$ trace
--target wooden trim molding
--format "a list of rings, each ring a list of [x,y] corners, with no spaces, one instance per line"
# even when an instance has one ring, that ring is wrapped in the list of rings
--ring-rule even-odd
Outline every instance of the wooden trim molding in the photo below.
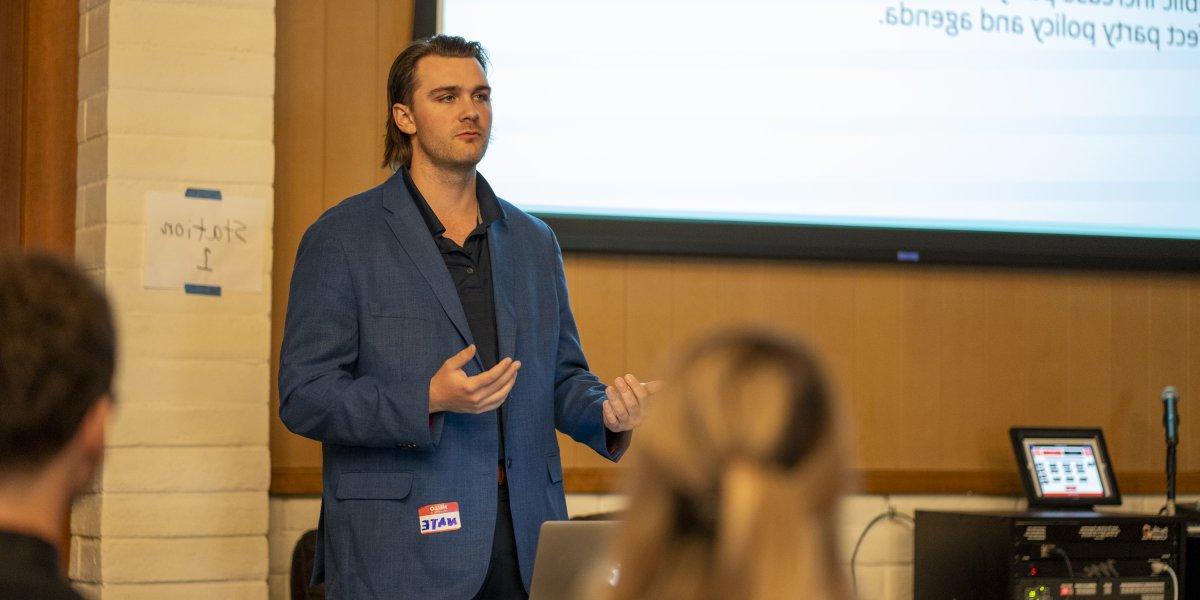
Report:
[[[855,491],[863,493],[896,494],[970,494],[993,495],[1024,495],[1018,475],[1015,470],[975,471],[931,471],[909,470],[861,470],[856,472],[857,481],[851,486]]]
[[[965,494],[1019,496],[1025,495],[1015,470],[967,471],[863,470],[852,473],[856,481],[852,488],[858,493],[881,494]],[[564,468],[565,492],[595,494],[618,493],[622,470],[615,468]],[[319,495],[322,489],[321,470],[316,467],[273,467],[270,493],[277,495]],[[1123,494],[1165,495],[1165,477],[1164,473],[1141,471],[1117,472],[1116,477]],[[1200,492],[1200,472],[1178,473],[1178,493],[1185,494]]]
[[[564,469],[564,488],[567,493],[587,493],[591,494],[608,493],[617,493],[620,489],[620,478],[624,470],[609,467],[605,468],[568,467]]]
[[[320,495],[322,490],[322,471],[320,467],[287,467],[273,466],[271,472],[270,495]]]
[[[859,485],[855,488],[862,493],[897,494],[970,494],[1024,496],[1024,491],[1015,470],[969,471],[901,471],[867,470],[857,472]],[[1136,494],[1143,495],[1165,494],[1165,473],[1149,471],[1118,471],[1115,475],[1122,495]],[[1182,494],[1200,492],[1200,472],[1177,473],[1177,491]]]
[[[320,467],[273,467],[269,492],[273,495],[291,496],[296,495],[319,495],[322,490],[322,475]],[[618,482],[621,471],[613,468],[564,468],[564,485],[567,493],[612,493],[619,489]]]

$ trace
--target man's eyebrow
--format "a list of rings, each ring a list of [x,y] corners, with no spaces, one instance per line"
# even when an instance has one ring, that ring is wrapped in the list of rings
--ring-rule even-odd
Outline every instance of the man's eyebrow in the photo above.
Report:
[[[432,96],[442,93],[457,93],[462,90],[461,86],[453,85],[448,85],[431,89],[427,95]],[[490,86],[482,85],[484,86],[478,86],[473,90],[476,92],[483,91],[490,92],[491,90]]]

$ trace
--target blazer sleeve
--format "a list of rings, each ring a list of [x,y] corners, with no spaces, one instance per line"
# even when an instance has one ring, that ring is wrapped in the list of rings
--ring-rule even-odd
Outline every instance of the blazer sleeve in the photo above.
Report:
[[[614,462],[619,460],[631,443],[632,432],[618,434],[609,432],[603,423],[602,405],[606,397],[606,385],[590,371],[582,349],[576,324],[570,307],[561,250],[552,233],[558,308],[559,332],[555,370],[555,427],[576,441],[589,446],[602,456]]]
[[[357,373],[359,334],[358,300],[347,254],[331,227],[319,220],[305,234],[300,244],[291,281],[290,293],[280,357],[279,386],[281,421],[294,433],[326,443],[368,447],[428,448],[433,446],[435,419],[431,419],[428,410],[428,383],[400,378],[384,381],[377,377]]]

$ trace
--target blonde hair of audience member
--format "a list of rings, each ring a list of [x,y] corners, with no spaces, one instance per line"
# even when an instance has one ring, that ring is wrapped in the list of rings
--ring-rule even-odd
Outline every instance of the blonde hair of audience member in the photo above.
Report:
[[[630,495],[628,514],[616,541],[616,559],[620,565],[618,583],[609,596],[618,600],[732,598],[763,600],[779,598],[849,598],[838,555],[835,514],[844,479],[842,439],[821,371],[812,356],[795,341],[763,332],[739,331],[713,336],[684,353],[656,402],[639,439],[628,482]]]

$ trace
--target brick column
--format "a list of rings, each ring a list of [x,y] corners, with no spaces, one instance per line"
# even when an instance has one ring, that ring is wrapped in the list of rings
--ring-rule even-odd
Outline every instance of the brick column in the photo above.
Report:
[[[273,197],[274,0],[110,0],[81,0],[77,200],[77,260],[103,283],[113,302],[120,339],[117,384],[118,415],[110,434],[106,463],[93,493],[80,500],[73,513],[71,579],[89,597],[109,599],[266,599],[269,460],[268,453],[271,235],[267,233],[262,293],[227,292],[218,297],[187,295],[181,291],[142,288],[144,199],[148,191],[181,192],[189,187],[218,188],[227,196],[267,198],[266,220],[270,228]]]

